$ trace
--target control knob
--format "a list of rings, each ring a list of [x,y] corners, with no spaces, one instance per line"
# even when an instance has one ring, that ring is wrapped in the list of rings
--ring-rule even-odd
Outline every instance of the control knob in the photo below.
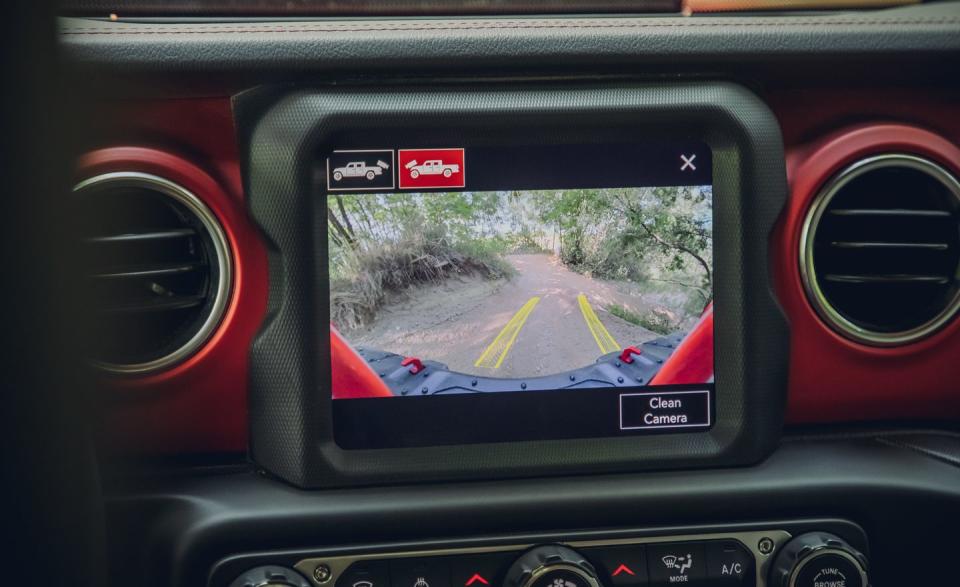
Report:
[[[776,557],[771,571],[770,582],[771,587],[868,587],[867,568],[867,561],[866,557],[837,536],[823,532],[811,532],[797,536],[787,543]]]
[[[301,575],[294,570],[283,567],[270,565],[253,568],[247,571],[232,582],[229,587],[312,587],[310,583]]]
[[[504,582],[504,587],[600,587],[596,571],[583,555],[568,547],[557,545],[545,545],[535,547],[521,555],[508,570]]]

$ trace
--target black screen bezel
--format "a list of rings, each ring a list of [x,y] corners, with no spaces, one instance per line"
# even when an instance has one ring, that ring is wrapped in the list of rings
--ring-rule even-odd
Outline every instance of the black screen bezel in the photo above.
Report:
[[[630,365],[616,363],[623,369],[621,383],[610,382],[608,387],[580,387],[573,373],[539,376],[531,388],[519,378],[502,380],[502,384],[490,384],[488,377],[475,377],[472,384],[485,393],[472,393],[465,379],[463,393],[419,394],[421,385],[427,390],[433,383],[429,366],[406,381],[417,389],[407,396],[333,398],[334,441],[344,450],[428,447],[484,443],[665,434],[709,429],[713,422],[714,383],[710,381],[649,385],[635,383]],[[450,148],[443,133],[431,139],[437,144],[411,144],[410,129],[404,129],[401,143],[384,148],[382,135],[374,146],[356,144],[356,137],[347,137],[347,149],[333,151],[340,164],[360,156],[391,161],[379,183],[396,187],[369,188],[370,181],[362,178],[350,188],[333,179],[329,153],[319,155],[326,173],[318,173],[320,196],[329,207],[329,196],[349,195],[360,199],[381,194],[509,191],[514,190],[609,189],[712,185],[712,153],[703,141],[649,139],[618,143],[595,139],[589,143],[527,144],[492,140],[490,145],[456,144],[463,153],[465,185],[455,188],[402,189],[396,176],[401,150]],[[623,427],[623,398],[648,393],[671,394],[663,397],[680,398],[692,391],[706,391],[706,402],[692,401],[684,411],[691,419],[689,424]],[[566,370],[582,375],[594,358],[585,355],[582,363],[566,365]],[[679,156],[683,154],[695,154],[688,170]],[[329,296],[328,282],[321,281],[319,294]],[[317,253],[330,262],[327,249],[320,246]],[[333,389],[333,373],[325,383]],[[349,343],[350,336],[341,330],[340,335]],[[384,371],[379,362],[371,366]],[[420,355],[427,362],[435,357]]]
[[[269,315],[251,348],[251,456],[258,466],[294,484],[305,487],[668,468],[753,463],[767,454],[778,440],[784,414],[787,349],[786,325],[772,293],[768,263],[768,238],[786,195],[782,140],[775,118],[758,98],[738,85],[722,82],[584,86],[579,85],[424,88],[323,88],[283,94],[267,90],[240,95],[235,101],[251,212],[270,244]],[[493,443],[415,448],[343,450],[334,443],[329,377],[325,252],[325,199],[319,196],[316,178],[321,153],[381,137],[387,142],[405,132],[412,143],[516,142],[535,131],[544,142],[617,141],[638,133],[648,137],[680,137],[707,142],[713,153],[715,306],[715,424],[709,431],[608,438]]]

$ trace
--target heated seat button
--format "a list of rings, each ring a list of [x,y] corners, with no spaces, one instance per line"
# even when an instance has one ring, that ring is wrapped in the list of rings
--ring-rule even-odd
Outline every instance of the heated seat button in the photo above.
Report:
[[[754,560],[752,555],[740,542],[733,540],[719,540],[706,543],[707,571],[707,576],[712,584],[722,585],[755,586]]]
[[[702,585],[706,574],[705,548],[703,543],[695,542],[685,542],[648,545],[647,550],[650,584],[655,586],[676,585]]]
[[[386,561],[360,561],[352,564],[337,580],[336,587],[390,587],[388,565]]]
[[[440,557],[422,558],[396,559],[390,561],[390,573],[391,587],[450,587],[450,560]]]
[[[503,575],[506,569],[516,556],[516,553],[495,553],[491,554],[452,557],[451,566],[451,587],[499,587],[502,583]]]
[[[587,548],[581,550],[595,566],[603,579],[604,583],[620,587],[648,585],[646,548],[642,545],[632,545],[628,546]]]

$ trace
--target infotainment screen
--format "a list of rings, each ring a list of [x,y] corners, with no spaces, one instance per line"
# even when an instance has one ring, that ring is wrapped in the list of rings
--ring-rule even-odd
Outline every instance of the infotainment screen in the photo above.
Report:
[[[377,449],[495,442],[604,437],[703,430],[712,426],[714,385],[713,318],[713,202],[711,150],[700,141],[640,141],[622,144],[373,146],[332,151],[325,159],[326,264],[329,272],[330,357],[330,376],[335,442],[344,449]]]

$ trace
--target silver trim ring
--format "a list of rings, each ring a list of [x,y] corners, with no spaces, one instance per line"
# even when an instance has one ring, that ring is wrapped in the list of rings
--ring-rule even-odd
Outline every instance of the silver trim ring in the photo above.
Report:
[[[960,203],[960,182],[941,166],[926,159],[907,154],[891,153],[862,159],[845,168],[828,181],[819,191],[805,217],[800,236],[799,259],[801,277],[808,299],[818,314],[832,329],[855,341],[875,346],[891,346],[904,345],[926,338],[949,323],[960,310],[960,289],[949,304],[936,316],[926,323],[905,331],[886,333],[866,329],[845,318],[831,305],[822,291],[816,276],[813,257],[815,232],[827,207],[837,193],[851,181],[864,174],[879,168],[902,167],[913,169],[927,174],[945,186]]]
[[[799,575],[807,565],[821,555],[836,555],[849,561],[859,573],[861,583],[861,587],[868,587],[869,583],[866,571],[861,563],[853,556],[844,550],[825,546],[815,548],[797,564],[791,573],[788,582],[788,587],[797,587],[796,582]]]
[[[184,345],[164,356],[147,362],[132,364],[118,364],[96,361],[96,365],[106,371],[119,374],[140,375],[151,373],[171,367],[185,360],[198,351],[217,329],[229,303],[233,277],[231,251],[224,231],[217,217],[197,196],[182,186],[159,176],[137,172],[124,171],[102,174],[82,181],[74,186],[73,192],[77,194],[90,189],[106,187],[146,187],[170,197],[187,207],[200,221],[209,234],[219,268],[219,276],[210,312],[199,329]]]
[[[524,583],[522,587],[531,587],[545,574],[556,571],[564,571],[572,573],[578,576],[585,581],[591,587],[600,587],[597,578],[591,575],[584,569],[576,565],[568,563],[545,563],[532,571],[528,579]]]

